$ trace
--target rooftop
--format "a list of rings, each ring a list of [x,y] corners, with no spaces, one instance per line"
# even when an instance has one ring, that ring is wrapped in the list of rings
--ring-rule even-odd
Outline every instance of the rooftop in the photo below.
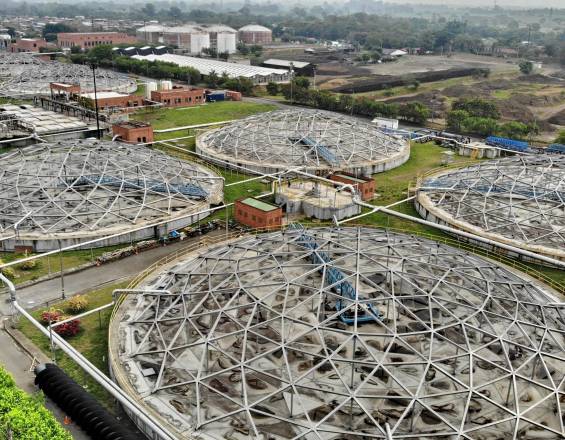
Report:
[[[268,59],[263,62],[263,64],[265,64],[274,65],[289,68],[291,67],[291,63],[295,68],[301,69],[311,65],[311,63],[298,61],[293,61],[278,59]]]
[[[279,209],[279,207],[259,200],[254,198],[247,198],[239,201],[239,202],[265,212],[269,212],[274,210]]]

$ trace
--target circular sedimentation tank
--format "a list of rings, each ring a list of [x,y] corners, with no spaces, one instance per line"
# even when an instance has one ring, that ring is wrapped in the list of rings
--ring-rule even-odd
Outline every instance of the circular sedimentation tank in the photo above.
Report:
[[[565,261],[565,156],[551,155],[532,155],[506,158],[484,162],[463,168],[445,170],[423,179],[418,189],[415,201],[416,207],[422,217],[435,222],[449,225],[486,238],[556,259]],[[513,257],[525,258],[517,254]]]
[[[346,171],[361,175],[370,175],[397,167],[408,160],[410,153],[409,141],[382,132],[374,126],[340,114],[308,110],[292,109],[263,113],[249,117],[214,130],[206,132],[198,136],[196,144],[197,151],[209,160],[223,166],[240,166],[264,173],[286,170],[295,166],[313,172],[322,172],[336,170]]]
[[[19,246],[31,247],[35,251],[44,251],[138,228],[135,232],[99,242],[94,247],[146,239],[192,223],[207,215],[198,213],[223,200],[223,180],[205,167],[169,156],[157,150],[123,143],[87,140],[39,144],[0,155],[0,243],[2,250],[11,250]],[[155,227],[151,225],[163,221],[163,226]]]
[[[0,96],[15,97],[32,97],[38,95],[50,95],[50,83],[62,83],[74,85],[80,85],[82,93],[94,92],[94,83],[92,69],[86,65],[71,64],[54,61],[45,61],[28,54],[5,54],[0,56]],[[100,68],[96,70],[96,80],[97,90],[131,93],[135,91],[137,87],[136,82],[123,74]]]
[[[149,277],[135,294],[128,295],[115,312],[109,334],[111,369],[119,385],[138,400],[150,414],[183,439],[374,439],[558,439],[563,432],[565,350],[564,307],[543,284],[481,257],[422,238],[370,228],[297,228],[241,238],[186,256]]]

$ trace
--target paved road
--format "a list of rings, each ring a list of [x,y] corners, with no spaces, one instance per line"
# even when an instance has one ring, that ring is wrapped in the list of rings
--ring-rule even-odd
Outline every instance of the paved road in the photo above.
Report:
[[[0,330],[0,347],[3,347],[0,351],[0,363],[11,373],[15,380],[18,387],[31,394],[38,392],[34,384],[34,374],[31,368],[32,360],[13,340],[4,329],[4,324],[2,324],[2,330]],[[91,438],[77,426],[73,423],[65,426],[70,432],[75,440],[88,440]],[[48,397],[45,402],[45,407],[52,412],[58,421],[62,424],[64,419],[65,415]],[[46,356],[38,361],[45,362],[50,361]]]
[[[198,240],[194,238],[157,248],[120,260],[97,267],[90,268],[64,277],[65,291],[67,296],[90,290],[107,283],[111,283],[121,279],[131,278],[165,256]],[[27,392],[31,394],[37,391],[34,382],[34,374],[31,370],[32,360],[28,354],[22,350],[6,332],[1,322],[0,337],[0,363],[13,375],[18,386]],[[49,300],[53,300],[61,296],[61,283],[60,278],[55,278],[16,291],[20,303],[27,308],[34,308]],[[46,407],[50,410],[62,424],[65,414],[50,400],[46,398]],[[86,440],[91,439],[75,425],[71,424],[67,427],[75,440]],[[10,306],[6,301],[0,301],[0,312],[1,320],[5,321],[9,319],[6,315],[10,314]],[[49,362],[49,358],[38,351],[39,362]],[[223,230],[218,230],[207,234],[211,236],[223,234]]]
[[[199,239],[189,239],[153,249],[110,263],[97,267],[93,267],[82,271],[64,276],[65,295],[70,296],[93,289],[101,285],[132,277],[160,259],[173,252]],[[62,290],[61,285],[61,278],[57,277],[34,285],[17,290],[18,302],[23,306],[30,309],[55,300],[60,299]],[[3,300],[0,304],[0,316],[10,315],[10,304]],[[223,234],[221,230],[210,232],[209,236]],[[0,352],[0,362],[3,356]]]

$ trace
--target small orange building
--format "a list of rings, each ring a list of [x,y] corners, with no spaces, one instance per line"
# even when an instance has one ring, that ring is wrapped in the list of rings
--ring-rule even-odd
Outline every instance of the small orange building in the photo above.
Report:
[[[97,46],[106,44],[108,45],[131,44],[135,43],[137,39],[124,33],[114,32],[86,32],[82,33],[57,33],[57,43],[60,48],[70,48],[74,46],[78,46],[82,49],[90,49]]]
[[[282,227],[282,208],[254,198],[246,198],[235,201],[235,217],[236,221],[252,228],[270,229]]]
[[[363,200],[370,200],[374,197],[375,191],[375,180],[371,178],[358,177],[345,173],[336,173],[332,175],[331,174],[330,179],[334,181],[343,183],[350,184],[356,187],[358,192]]]
[[[51,97],[54,98],[59,97],[62,95],[68,100],[74,95],[80,94],[80,84],[75,84],[61,83],[51,82],[50,85]]]
[[[132,107],[144,106],[144,100],[142,96],[125,94],[116,92],[98,92],[96,95],[96,102],[97,100],[99,110],[114,108],[126,109]],[[83,93],[79,95],[79,99],[85,107],[95,108],[95,93]]]
[[[154,141],[154,135],[152,126],[150,124],[137,121],[127,121],[112,125],[112,131],[114,136],[121,136],[119,138],[122,142],[133,143],[149,143]]]
[[[151,101],[162,103],[164,107],[183,107],[203,104],[205,101],[204,89],[192,87],[184,87],[174,86],[172,89],[166,90],[151,91]]]
[[[11,52],[15,52],[19,53],[24,52],[40,52],[40,49],[48,46],[47,41],[43,39],[29,38],[23,38],[19,40],[12,44],[10,48]]]

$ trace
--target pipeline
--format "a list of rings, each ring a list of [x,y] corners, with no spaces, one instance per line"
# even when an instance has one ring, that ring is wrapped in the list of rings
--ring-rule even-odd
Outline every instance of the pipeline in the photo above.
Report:
[[[139,436],[125,428],[104,408],[100,404],[96,399],[55,364],[39,364],[35,369],[35,384],[49,397],[82,429],[92,438],[98,440],[137,440]]]

